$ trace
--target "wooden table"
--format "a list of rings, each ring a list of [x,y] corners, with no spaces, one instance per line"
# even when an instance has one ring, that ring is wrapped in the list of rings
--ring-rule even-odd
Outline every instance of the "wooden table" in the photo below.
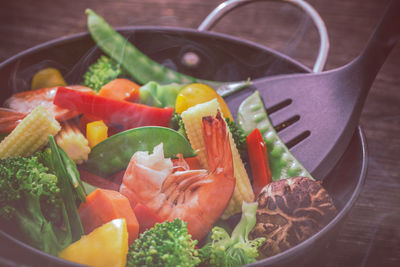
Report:
[[[400,89],[400,45],[397,45],[379,74],[368,97],[360,121],[367,137],[369,166],[366,181],[360,196],[340,230],[330,251],[323,254],[316,261],[315,266],[400,266]],[[84,11],[88,6],[103,16],[115,27],[127,25],[153,25],[176,26],[195,28],[220,1],[208,0],[148,0],[125,0],[107,1],[85,0],[80,1],[62,0],[45,0],[39,1],[13,0],[0,2],[0,62],[23,50],[58,37],[86,31]],[[289,5],[276,2],[257,2],[234,11],[217,25],[213,30],[226,33],[259,43],[285,53],[311,67],[315,58],[318,47],[318,36],[310,20],[297,9]],[[331,43],[331,48],[326,69],[331,69],[347,63],[356,56],[366,42],[373,28],[384,9],[386,1],[370,0],[309,0],[324,19],[328,29]]]

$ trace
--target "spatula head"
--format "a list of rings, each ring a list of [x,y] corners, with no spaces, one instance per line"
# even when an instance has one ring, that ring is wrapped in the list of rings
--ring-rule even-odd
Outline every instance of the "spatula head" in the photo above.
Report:
[[[353,88],[357,83],[349,73],[334,71],[317,74],[306,74],[284,75],[277,77],[255,80],[252,86],[225,98],[229,105],[239,106],[241,102],[255,90],[259,91],[271,120],[279,135],[295,156],[316,179],[323,179],[336,164],[348,145],[356,127],[361,107],[359,103],[360,93],[359,88]],[[343,90],[350,87],[352,90]],[[233,112],[235,117],[237,110]]]

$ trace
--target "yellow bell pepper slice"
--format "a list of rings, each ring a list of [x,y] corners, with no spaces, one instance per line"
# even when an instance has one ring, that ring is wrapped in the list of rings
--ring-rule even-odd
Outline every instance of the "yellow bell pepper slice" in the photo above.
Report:
[[[86,125],[86,135],[90,148],[92,148],[99,143],[107,139],[108,135],[108,128],[103,121],[93,121],[95,122],[91,122]]]
[[[33,76],[31,84],[31,90],[54,87],[57,86],[65,86],[67,85],[59,70],[55,68],[46,68],[39,71]]]
[[[125,219],[115,219],[97,228],[87,235],[82,237],[81,239],[73,243],[59,253],[59,257],[73,262],[85,265],[97,267],[107,267],[111,266],[116,267],[124,267],[126,264],[128,249],[128,233]]]
[[[180,114],[189,108],[198,104],[207,102],[211,100],[216,98],[218,102],[224,117],[229,119],[233,122],[233,118],[229,109],[225,101],[214,89],[207,85],[199,83],[194,83],[186,86],[179,92],[176,100],[175,109],[176,113]]]

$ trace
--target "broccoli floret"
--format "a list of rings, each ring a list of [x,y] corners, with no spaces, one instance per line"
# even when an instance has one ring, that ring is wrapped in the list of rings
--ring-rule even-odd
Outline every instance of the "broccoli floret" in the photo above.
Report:
[[[228,118],[225,119],[225,120],[229,128],[237,148],[243,160],[247,158],[247,144],[246,140],[247,136],[243,130],[236,125],[236,123]]]
[[[98,92],[104,85],[120,76],[122,74],[122,70],[119,64],[106,56],[102,55],[96,62],[89,66],[88,70],[83,76],[84,82],[83,80],[83,85],[91,88],[95,91]]]
[[[247,239],[249,234],[256,222],[256,218],[257,202],[249,203],[243,202],[242,207],[242,215],[241,219],[232,232],[231,237],[226,231],[226,230],[218,226],[213,227],[211,237],[212,241],[203,246],[200,250],[199,253],[203,266],[232,267],[240,266],[255,262],[258,255],[258,248],[265,242],[265,238],[259,238],[252,240]]]
[[[170,126],[171,128],[175,130],[181,134],[186,138],[188,138],[187,137],[184,125],[182,118],[180,114],[174,113],[171,119]]]
[[[71,234],[64,204],[60,194],[60,190],[57,177],[49,171],[49,169],[40,162],[39,158],[43,159],[45,157],[37,153],[30,157],[20,157],[0,159],[0,220],[7,225],[12,225],[17,235],[25,242],[39,249],[51,254],[56,254],[71,242]]]
[[[194,248],[198,241],[192,240],[187,230],[187,224],[180,219],[176,219],[172,222],[167,221],[162,223],[158,223],[152,228],[144,232],[131,246],[128,253],[127,262],[127,266],[163,266],[168,267],[191,266],[195,266],[200,263],[197,250]]]

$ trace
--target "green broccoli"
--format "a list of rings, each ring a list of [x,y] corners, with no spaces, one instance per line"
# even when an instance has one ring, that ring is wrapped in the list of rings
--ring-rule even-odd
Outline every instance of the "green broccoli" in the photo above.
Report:
[[[175,130],[181,134],[186,138],[188,138],[187,137],[184,125],[182,118],[180,114],[174,113],[171,119],[170,126],[171,128]]]
[[[259,238],[252,240],[248,240],[248,235],[253,228],[256,222],[256,218],[257,202],[249,203],[243,202],[242,207],[242,215],[241,219],[232,232],[231,237],[226,231],[226,230],[218,226],[213,227],[211,237],[212,241],[206,244],[200,249],[199,254],[203,265],[207,266],[228,267],[234,267],[256,262],[258,255],[258,248],[265,242],[265,238]]]
[[[0,220],[2,223],[12,227],[21,240],[45,252],[56,255],[62,249],[71,243],[72,241],[68,218],[64,203],[61,197],[57,177],[49,171],[50,170],[39,161],[46,156],[37,154],[43,152],[39,152],[30,157],[20,157],[0,159]]]
[[[247,142],[246,140],[247,136],[243,130],[237,126],[235,122],[230,120],[231,119],[227,118],[225,120],[229,128],[237,148],[243,160],[247,159]]]
[[[187,230],[187,224],[180,219],[176,219],[172,222],[167,221],[162,223],[158,223],[152,228],[144,232],[131,246],[128,253],[127,262],[127,266],[153,266],[178,267],[195,266],[200,263],[197,250],[195,248],[197,241],[192,240]]]
[[[98,92],[104,85],[120,76],[122,73],[121,65],[106,56],[102,55],[96,62],[89,66],[88,70],[83,76],[84,82],[83,80],[83,85],[91,88],[95,91]]]

